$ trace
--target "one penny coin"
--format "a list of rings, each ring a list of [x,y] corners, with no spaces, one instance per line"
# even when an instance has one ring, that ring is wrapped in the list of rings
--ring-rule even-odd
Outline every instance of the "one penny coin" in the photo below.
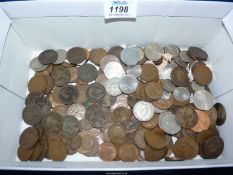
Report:
[[[42,118],[42,111],[41,107],[37,104],[31,104],[27,106],[26,106],[23,111],[22,114],[22,115],[24,122],[30,125],[34,125],[40,122]]]
[[[23,149],[29,149],[33,147],[36,143],[38,140],[38,133],[36,128],[34,127],[29,127],[27,128],[22,132],[20,137],[19,140],[20,147]]]
[[[187,86],[189,82],[188,75],[188,74],[187,70],[184,69],[179,67],[178,65],[177,67],[173,68],[171,72],[171,79],[172,83],[173,83],[177,86]]]
[[[86,50],[84,48],[78,47],[74,47],[69,50],[68,51],[66,57],[67,55],[67,59],[70,63],[75,64],[79,64],[83,62],[86,58],[87,57]]]
[[[217,103],[213,106],[216,108],[217,112],[217,119],[216,124],[219,126],[223,125],[225,123],[226,119],[226,111],[224,106],[222,105],[224,104],[218,103]]]
[[[70,104],[74,103],[77,98],[79,94],[77,88],[74,87],[76,86],[70,85],[65,85],[67,86],[63,86],[60,90],[58,96],[59,100],[64,104],[70,105]]]
[[[106,93],[105,87],[102,84],[98,83],[94,83],[90,85],[89,85],[86,91],[86,95],[90,102],[101,102],[103,100]]]
[[[37,76],[35,76],[31,78],[28,84],[28,88],[29,92],[36,92],[43,93],[45,90],[47,86],[47,83],[45,78],[43,77],[45,76],[39,75]]]
[[[78,67],[78,71],[79,79],[85,82],[90,82],[94,81],[97,77],[97,69],[91,64],[83,64],[85,65],[80,65],[82,66]]]
[[[196,59],[200,61],[207,61],[208,55],[205,51],[200,48],[196,47],[189,47],[188,51],[187,52],[187,53],[191,58]]]
[[[99,146],[98,150],[98,154],[101,159],[105,161],[112,161],[116,156],[116,150],[115,146],[111,143],[103,143]]]
[[[108,51],[108,55],[113,55],[117,57],[120,57],[120,54],[121,52],[124,48],[120,46],[115,46],[111,47]]]
[[[105,49],[101,48],[99,48],[91,50],[90,54],[90,58],[93,63],[97,65],[100,65],[100,63],[103,58],[104,57],[108,55],[107,51]]]
[[[75,104],[70,105],[67,111],[67,115],[71,115],[77,118],[78,121],[83,120],[85,117],[86,113],[86,109],[83,105],[78,103],[73,103]]]
[[[63,121],[62,116],[57,113],[53,112],[50,112],[44,116],[42,120],[42,125],[45,129],[47,133],[51,133],[52,132],[56,133],[60,132],[63,126]]]
[[[128,109],[124,107],[120,107],[116,108],[113,112],[113,120],[117,123],[124,123],[130,121],[132,114],[132,110]]]
[[[20,146],[21,147],[18,147],[17,153],[19,160],[24,161],[28,161],[31,157],[33,153],[33,148],[27,149],[25,149]]]
[[[38,57],[39,62],[42,64],[47,65],[53,63],[57,60],[58,56],[57,52],[53,50],[49,49],[51,50],[46,50],[40,53]]]
[[[128,162],[132,162],[136,160],[137,160],[138,154],[138,148],[133,144],[127,143],[123,145],[122,145],[119,150],[119,156],[122,161]]]
[[[153,116],[149,121],[145,121],[141,122],[141,124],[144,128],[151,129],[156,127],[157,125],[158,127],[159,122],[159,118],[157,114],[155,112]]]
[[[177,112],[176,113],[176,120],[180,126],[182,126],[184,128],[191,128],[195,126],[197,124],[198,118],[196,111],[192,107],[188,106],[184,106],[184,107],[179,108]]]
[[[203,64],[197,64],[192,70],[192,74],[194,79],[198,84],[203,85],[207,85],[211,83],[212,79],[212,73],[210,69],[210,68]]]
[[[51,76],[54,82],[55,86],[63,86],[65,85],[70,81],[71,75],[68,69],[63,66],[59,65],[60,66],[55,66],[51,74]]]
[[[205,141],[204,146],[204,152],[205,158],[211,159],[215,159],[221,155],[223,151],[224,147],[224,143],[221,137],[217,136],[214,136]]]
[[[206,112],[199,110],[195,110],[198,116],[198,119],[196,125],[193,127],[191,129],[196,132],[200,132],[208,129],[210,125],[210,120]]]
[[[148,130],[146,132],[145,130],[144,137],[144,138],[148,145],[155,149],[161,149],[165,147],[167,143],[166,140],[166,136],[164,135],[158,134],[152,131]]]
[[[145,160],[150,161],[158,161],[162,159],[166,156],[167,152],[167,148],[166,147],[162,149],[154,149],[149,146],[147,146],[144,151]]]
[[[158,70],[156,66],[152,64],[143,64],[142,67],[142,72],[140,76],[140,79],[144,81],[157,81],[159,77]]]
[[[163,94],[163,89],[160,83],[161,82],[148,82],[150,83],[146,84],[145,89],[145,91],[146,95],[150,98],[148,99],[155,100],[156,100],[160,98]]]

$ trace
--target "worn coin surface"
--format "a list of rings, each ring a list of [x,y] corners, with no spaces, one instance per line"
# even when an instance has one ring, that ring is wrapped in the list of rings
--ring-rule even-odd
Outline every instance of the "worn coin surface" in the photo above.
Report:
[[[178,101],[182,101],[181,102],[189,100],[190,97],[190,93],[187,88],[183,87],[176,87],[174,90],[173,94],[174,98]]]
[[[121,51],[121,53],[120,57],[122,62],[127,65],[130,66],[136,65],[140,58],[139,59],[139,54],[136,48],[132,47],[133,48],[126,48]]]
[[[104,86],[102,84],[98,83],[92,83],[94,84],[90,84],[87,89],[86,91],[86,95],[88,99],[90,102],[94,102],[94,103],[103,101],[105,94],[106,96],[106,91]]]
[[[188,63],[193,61],[193,59],[188,55],[186,50],[184,50],[179,53],[179,57],[184,61]]]
[[[178,66],[174,68],[173,68],[171,72],[171,79],[172,83],[173,83],[177,86],[187,86],[189,82],[188,74],[187,70],[182,68]]]
[[[78,89],[74,87],[76,86],[70,85],[65,85],[67,86],[63,86],[60,90],[58,96],[59,100],[64,104],[70,105],[70,104],[74,103],[79,94],[78,90],[76,90]]]
[[[63,66],[59,65],[60,66],[55,66],[51,74],[51,76],[54,82],[55,86],[62,86],[66,85],[69,81],[71,77],[69,70],[67,69]]]
[[[164,54],[164,49],[157,43],[151,43],[147,45],[144,49],[145,55],[149,60],[156,61],[160,60],[162,58],[162,54]]]
[[[78,132],[79,130],[79,126],[77,118],[73,117],[75,116],[68,115],[64,117],[63,118],[63,123],[62,132],[61,130],[62,135],[66,138],[70,138],[75,136]]]
[[[189,47],[188,51],[187,52],[187,53],[191,58],[196,59],[200,61],[207,61],[208,55],[205,51],[200,48],[196,47]]]
[[[97,65],[100,65],[101,61],[103,58],[104,57],[108,55],[107,51],[105,49],[101,48],[95,48],[97,49],[92,49],[90,53],[90,58],[93,63]]]
[[[130,109],[128,109],[124,107],[119,107],[113,110],[113,120],[117,123],[122,123],[124,124],[125,122],[129,122],[131,118],[132,114],[132,110]]]
[[[111,47],[108,51],[108,55],[113,55],[117,57],[120,57],[121,52],[124,48],[120,46],[115,46]]]
[[[167,152],[168,151],[166,147],[165,147],[161,149],[154,149],[149,146],[147,146],[144,150],[144,152],[145,160],[150,161],[158,161],[162,159],[166,156]]]
[[[188,63],[184,61],[178,56],[174,58],[174,60],[176,63],[178,65],[183,68],[186,68],[188,64]]]
[[[199,90],[195,92],[193,98],[193,102],[196,108],[203,110],[207,110],[211,109],[214,105],[214,98],[212,94],[206,90]]]
[[[57,113],[53,112],[49,112],[49,114],[48,112],[45,116],[44,115],[41,123],[42,125],[45,129],[47,133],[51,133],[53,132],[57,133],[60,132],[63,126],[63,121],[62,116]]]
[[[136,65],[134,66],[127,66],[126,71],[127,75],[131,75],[137,78],[142,74],[142,70],[141,65]]]
[[[98,154],[101,159],[105,161],[112,161],[116,156],[116,150],[115,146],[111,143],[109,143],[105,142],[107,143],[103,143],[99,146],[98,150]]]
[[[196,112],[193,107],[189,106],[183,106],[185,107],[180,107],[176,113],[176,120],[178,124],[184,128],[191,128],[195,126],[198,120],[198,117]]]
[[[161,82],[164,90],[168,92],[173,92],[175,88],[175,86],[171,81],[170,79],[162,79]]]
[[[134,141],[138,148],[143,149],[144,149],[148,146],[147,145],[144,139],[144,134],[146,130],[147,129],[141,128],[143,129],[138,129],[135,134],[134,137]]]
[[[178,56],[180,52],[180,50],[178,46],[174,45],[167,45],[167,47],[166,45],[164,49],[165,53],[167,53],[171,54],[172,58],[174,58]]]
[[[77,103],[73,103],[75,104],[70,105],[67,111],[67,115],[70,115],[76,117],[77,120],[80,121],[84,119],[86,114],[86,107],[85,109],[84,105]]]
[[[136,103],[133,108],[133,113],[135,117],[136,118],[140,121],[148,121],[153,117],[154,113],[154,107],[151,103],[143,101],[140,101]]]
[[[225,123],[226,119],[226,111],[224,106],[222,105],[224,104],[218,103],[217,103],[213,106],[216,108],[217,112],[217,119],[216,124],[219,126],[223,125]]]
[[[144,128],[151,129],[156,127],[157,125],[158,127],[159,119],[159,118],[157,114],[155,112],[153,116],[150,120],[141,122],[141,124]]]
[[[52,64],[60,64],[64,62],[66,58],[66,54],[67,54],[66,50],[62,49],[59,49],[56,51],[58,56],[57,60]]]
[[[29,149],[31,148],[37,143],[38,139],[38,132],[36,128],[34,127],[29,127],[25,129],[21,134],[19,140],[19,144],[22,149]]]
[[[119,88],[122,92],[126,94],[130,94],[136,91],[138,87],[138,83],[139,83],[136,77],[135,77],[131,75],[126,75],[122,77],[121,77],[118,83]]]
[[[145,89],[145,93],[148,98],[152,100],[156,100],[160,98],[163,94],[163,89],[160,83],[161,82],[156,82],[152,81],[154,82],[148,82],[150,83],[146,84]]]
[[[212,136],[214,137],[211,137],[205,141],[204,145],[204,149],[203,151],[205,158],[210,159],[215,159],[221,155],[223,151],[224,147],[224,143],[221,137],[217,136]]]
[[[106,122],[106,116],[100,105],[96,104],[92,104],[91,106],[87,108],[86,113],[86,117],[89,121],[89,122],[92,127],[99,128],[104,127],[104,126]]]
[[[144,138],[147,144],[151,147],[155,149],[160,149],[164,148],[167,144],[167,136],[163,134],[159,134],[151,130],[146,130],[144,134]]]
[[[212,79],[212,70],[211,72],[210,68],[203,64],[197,64],[192,70],[192,74],[194,79],[198,84],[203,85],[207,85],[211,83]]]
[[[135,145],[130,143],[125,143],[127,144],[122,145],[119,150],[119,156],[122,161],[128,162],[132,162],[136,160],[138,156],[138,149]]]
[[[118,77],[107,80],[105,84],[105,88],[107,93],[113,96],[117,96],[121,94],[122,93],[118,85],[120,80],[120,78],[116,78]]]
[[[47,65],[41,64],[38,59],[38,57],[33,58],[30,62],[29,67],[30,65],[30,68],[37,72],[39,72],[44,70],[49,66]]]
[[[159,78],[159,74],[158,70],[156,66],[152,64],[143,64],[142,67],[142,74],[140,75],[140,79],[142,79],[144,81],[154,81],[152,80],[157,81]]]
[[[197,132],[201,132],[208,129],[210,125],[210,120],[206,112],[200,110],[196,110],[196,112],[198,116],[198,120],[195,126],[191,128],[193,131]]]
[[[27,149],[25,149],[20,146],[19,148],[18,146],[17,155],[19,159],[19,160],[24,161],[28,161],[31,157],[33,153],[33,148]]]
[[[45,90],[47,86],[47,83],[45,77],[42,75],[38,75],[33,77],[32,77],[29,82],[28,84],[28,88],[29,92],[36,92],[43,93]]]
[[[74,47],[70,49],[69,49],[66,56],[68,61],[73,64],[79,64],[83,62],[86,58],[87,57],[86,50],[80,47]]]
[[[78,67],[78,74],[80,79],[85,82],[89,82],[94,81],[97,77],[97,69],[91,64],[83,64],[85,65],[80,65],[82,66]]]
[[[31,104],[27,106],[26,106],[23,111],[22,114],[22,115],[24,122],[28,124],[29,125],[34,125],[40,122],[42,118],[42,116],[43,116],[41,107],[37,104]]]
[[[57,60],[58,56],[57,52],[53,50],[49,49],[51,50],[46,50],[40,53],[38,57],[39,62],[42,64],[47,65],[53,63]]]
[[[122,65],[118,62],[112,61],[114,62],[108,62],[110,63],[106,64],[103,70],[104,73],[107,78],[110,79],[115,77],[119,77],[119,78],[125,75],[125,72]]]
[[[124,138],[126,137],[126,130],[124,125],[122,124],[115,124],[111,125],[108,129],[108,135],[111,140],[115,137],[119,137]]]

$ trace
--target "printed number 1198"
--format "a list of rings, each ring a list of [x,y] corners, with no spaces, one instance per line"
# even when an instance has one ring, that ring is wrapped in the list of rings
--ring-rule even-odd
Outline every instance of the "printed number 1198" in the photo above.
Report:
[[[128,6],[118,6],[114,7],[112,6],[110,7],[111,13],[113,12],[117,13],[128,12]]]

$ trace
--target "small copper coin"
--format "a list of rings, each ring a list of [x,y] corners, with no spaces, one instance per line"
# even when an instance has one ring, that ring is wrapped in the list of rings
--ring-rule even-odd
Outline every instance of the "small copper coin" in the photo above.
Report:
[[[211,159],[215,159],[221,155],[223,151],[224,147],[224,143],[221,137],[217,136],[214,136],[205,141],[204,146],[204,154],[205,158]]]
[[[63,66],[61,65],[57,65],[59,66],[55,66],[51,74],[50,74],[54,82],[55,86],[63,86],[67,84],[70,80],[71,76],[69,70]]]
[[[41,107],[37,104],[31,104],[27,106],[26,106],[23,111],[22,114],[22,115],[24,122],[30,125],[34,125],[40,122],[42,118],[42,111]]]
[[[224,106],[222,105],[224,104],[218,103],[217,103],[213,106],[216,108],[217,112],[217,119],[216,124],[219,126],[223,125],[225,123],[226,119],[226,111]]]
[[[99,48],[91,50],[90,54],[90,58],[93,63],[97,65],[100,65],[100,63],[103,57],[107,56],[108,54],[106,50],[102,48]]]
[[[128,162],[132,162],[136,160],[137,160],[138,154],[138,148],[133,144],[127,143],[123,145],[120,148],[119,152],[119,156],[122,161]]]
[[[25,149],[20,146],[21,147],[18,147],[17,153],[19,160],[24,161],[28,161],[31,157],[33,153],[33,148],[27,149]]]
[[[175,156],[180,157],[184,157],[186,159],[192,159],[193,157],[193,152],[194,150],[192,146],[186,142],[181,140],[177,140],[175,144],[173,145],[172,149]]]
[[[91,126],[97,128],[101,128],[105,126],[106,122],[106,115],[99,104],[95,104],[95,103],[93,104],[89,107],[87,108],[86,113],[86,117],[88,120]]]
[[[51,112],[47,114],[43,117],[43,118],[41,123],[43,127],[45,127],[46,132],[49,133],[53,132],[56,133],[60,132],[63,126],[63,121],[62,116],[55,112]]]
[[[20,137],[19,140],[20,147],[23,149],[29,149],[33,147],[36,143],[38,140],[38,133],[36,128],[34,127],[29,127],[27,128],[22,132]]]
[[[147,146],[144,151],[145,160],[150,161],[158,161],[162,159],[166,156],[167,152],[167,148],[166,147],[162,149],[154,149],[149,146]]]
[[[198,84],[203,85],[207,85],[211,83],[212,79],[212,73],[210,69],[210,68],[203,64],[197,64],[192,70],[192,74],[194,79]]]
[[[161,149],[165,147],[167,143],[166,141],[166,137],[165,135],[161,135],[149,130],[147,130],[144,134],[145,141],[146,141],[148,145],[155,149]]]
[[[200,48],[196,47],[190,47],[187,52],[187,53],[191,58],[196,59],[200,61],[207,61],[208,56],[206,52]]]
[[[81,145],[82,140],[80,136],[77,134],[73,137],[72,138],[68,138],[67,143],[69,148],[72,149],[78,149]]]
[[[109,55],[113,55],[119,58],[120,56],[121,51],[124,49],[123,47],[119,46],[113,46],[113,47],[109,49],[108,54]]]
[[[120,124],[115,124],[111,126],[108,128],[108,135],[110,139],[114,139],[113,138],[118,136],[119,137],[124,137],[122,138],[126,137],[126,130],[124,125]]]
[[[152,100],[156,100],[160,98],[163,94],[163,89],[160,83],[161,82],[148,82],[150,83],[146,84],[145,88],[145,92],[148,98]]]
[[[176,120],[180,126],[181,125],[184,128],[190,128],[194,127],[197,123],[198,119],[198,116],[196,112],[193,107],[188,106],[184,106],[184,107],[179,108],[177,112],[176,113]]]
[[[44,93],[44,94],[48,94],[53,90],[54,86],[54,82],[52,78],[48,75],[44,75],[44,77],[46,81],[47,85],[45,90]]]
[[[43,93],[45,90],[47,86],[47,83],[45,78],[43,77],[45,76],[39,75],[37,76],[35,76],[31,78],[28,84],[28,88],[29,92],[36,92]]]
[[[138,148],[143,149],[144,149],[148,146],[147,145],[144,139],[144,134],[146,130],[147,129],[142,128],[140,129],[138,129],[135,134],[134,137],[134,141]]]
[[[84,48],[78,47],[74,47],[69,50],[68,51],[66,57],[67,55],[67,59],[70,63],[75,64],[79,64],[83,62],[86,58],[87,57],[86,50]]]
[[[82,139],[81,145],[78,149],[79,152],[83,154],[85,154],[91,152],[93,148],[94,148],[96,143],[96,139],[90,134],[87,132],[80,132],[79,134],[81,137],[81,141]]]
[[[196,132],[200,132],[208,129],[210,125],[210,120],[206,112],[199,110],[195,110],[198,116],[198,120],[195,126],[191,128],[192,130]]]
[[[67,86],[63,86],[60,90],[58,96],[59,100],[64,104],[65,104],[69,105],[75,102],[79,94],[78,90],[76,90],[78,89],[74,87],[76,86],[70,85],[65,85]]]
[[[91,64],[83,64],[85,65],[80,65],[82,66],[78,67],[78,71],[79,79],[85,82],[90,82],[94,81],[97,77],[97,71],[96,67]]]
[[[142,79],[144,81],[157,81],[159,77],[158,70],[156,66],[152,64],[143,64],[142,67],[142,74],[140,75],[140,79]]]
[[[60,141],[50,141],[48,145],[48,151],[50,159],[54,161],[61,161],[65,160],[65,159],[67,156],[67,150],[65,144]]]
[[[86,92],[86,90],[88,86],[87,84],[80,85],[82,84],[77,84],[74,86],[78,89],[79,95],[79,96],[76,100],[75,102],[78,103],[82,104],[83,103],[87,101]]]
[[[141,124],[144,128],[151,129],[156,127],[157,125],[158,127],[159,122],[159,118],[157,114],[155,112],[152,118],[153,119],[148,120],[150,121],[145,121],[141,122]]]
[[[179,67],[178,65],[177,67],[173,68],[171,72],[171,79],[172,83],[173,83],[177,86],[187,86],[189,82],[188,76],[188,72],[184,69]]]
[[[90,85],[89,85],[86,91],[86,95],[90,102],[95,102],[93,103],[100,102],[103,100],[106,93],[105,87],[99,83],[94,83]]]
[[[49,49],[51,50],[46,50],[40,53],[38,57],[39,62],[42,64],[47,65],[53,63],[57,60],[58,56],[57,52],[53,50]]]
[[[115,109],[114,108],[113,115],[113,120],[117,123],[126,123],[124,122],[130,121],[132,114],[132,110],[128,109],[124,107],[119,107]]]
[[[115,146],[111,143],[103,143],[99,146],[98,150],[98,154],[101,159],[105,161],[110,161],[114,160],[114,159],[116,156],[116,150]]]
[[[215,107],[212,107],[210,110],[206,111],[207,114],[210,120],[210,125],[212,126],[216,125],[217,117],[217,111]]]

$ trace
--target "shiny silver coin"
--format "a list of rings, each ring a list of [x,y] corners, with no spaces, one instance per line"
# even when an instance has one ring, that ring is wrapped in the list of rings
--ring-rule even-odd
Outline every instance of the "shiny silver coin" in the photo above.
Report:
[[[55,52],[57,52],[58,56],[57,60],[52,64],[60,64],[64,62],[66,58],[66,54],[67,54],[66,50],[62,49],[59,49]]]
[[[126,74],[131,75],[137,78],[141,75],[142,71],[141,65],[136,65],[134,66],[127,66],[126,70]]]
[[[122,93],[120,89],[119,88],[118,84],[120,80],[120,78],[113,78],[111,79],[106,81],[105,86],[105,88],[108,94],[112,96],[117,96],[121,94]]]
[[[181,130],[181,126],[176,122],[176,116],[170,112],[164,112],[159,115],[159,127],[164,130],[167,134],[173,135],[177,133]]]
[[[119,78],[125,75],[125,72],[122,65],[120,63],[116,62],[110,62],[106,65],[105,66],[103,71],[105,75],[108,79],[109,79],[117,77]]]
[[[188,89],[184,87],[176,87],[174,90],[173,94],[174,98],[178,101],[183,102],[190,99],[190,93]]]
[[[153,117],[154,113],[154,107],[151,103],[143,101],[140,101],[136,103],[133,108],[133,113],[136,119],[138,119],[140,121],[148,121]]]
[[[186,68],[188,64],[188,63],[183,61],[179,56],[178,56],[174,58],[174,60],[177,64],[178,65],[184,68]]]
[[[122,92],[126,94],[130,94],[136,91],[138,87],[139,83],[136,77],[135,77],[131,75],[126,75],[122,77],[121,76],[119,83],[118,82],[119,88]]]
[[[187,51],[181,51],[179,55],[179,56],[183,61],[188,63],[193,61],[193,60],[187,53]]]
[[[35,71],[35,72],[39,72],[45,70],[48,66],[49,65],[44,65],[39,62],[38,57],[33,58],[30,62],[29,67]]]
[[[178,46],[174,45],[169,45],[164,48],[165,53],[168,53],[172,55],[172,58],[174,58],[178,56],[180,52],[180,50]]]
[[[201,90],[205,90],[205,86],[200,85],[198,84],[194,81],[192,81],[191,86],[192,90],[195,91]]]
[[[145,47],[144,52],[147,58],[152,61],[157,61],[161,59],[162,57],[161,53],[162,54],[164,54],[164,49],[157,43],[151,43],[149,44]]]
[[[139,54],[136,48],[135,47],[133,48],[125,48],[125,49],[121,51],[121,55],[120,57],[122,62],[127,65],[130,66],[136,65],[139,60]]]
[[[214,105],[214,98],[212,94],[206,90],[199,90],[195,92],[193,98],[193,102],[196,108],[200,109],[201,110],[207,110],[211,109]]]
[[[166,79],[162,80],[162,85],[164,90],[168,92],[173,92],[175,88],[175,86],[171,81],[170,79]]]

